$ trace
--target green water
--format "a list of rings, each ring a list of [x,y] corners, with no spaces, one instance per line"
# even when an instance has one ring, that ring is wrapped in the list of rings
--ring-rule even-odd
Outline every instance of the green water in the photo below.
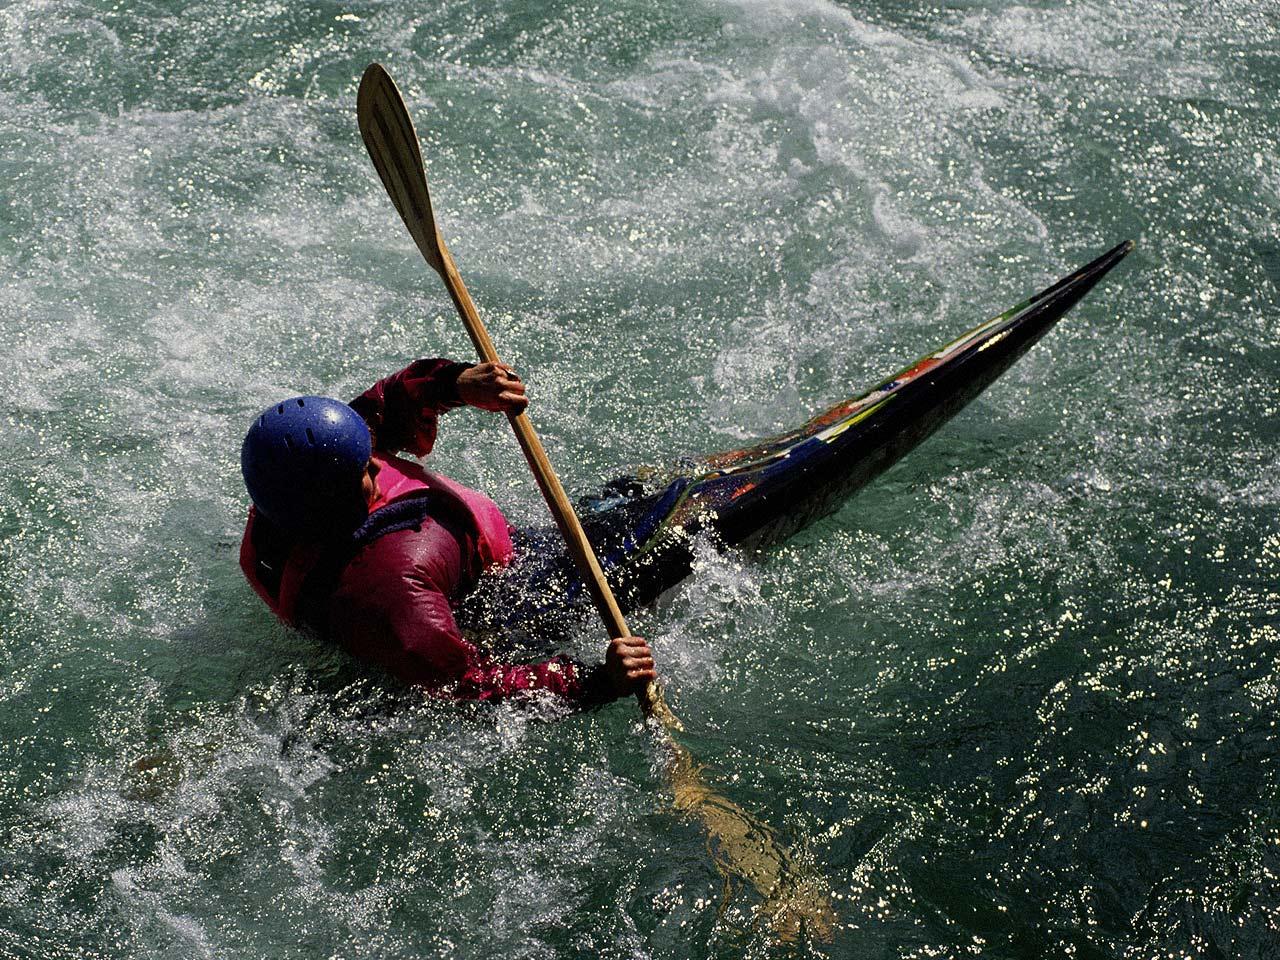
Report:
[[[0,530],[0,957],[582,957],[1272,957],[1280,950],[1280,827],[1277,786],[1280,290],[1277,7],[1245,2],[665,3],[120,3],[28,0],[0,6],[0,397],[4,419]],[[727,901],[697,828],[670,815],[658,753],[629,704],[556,722],[541,712],[434,704],[273,623],[235,567],[245,506],[236,459],[246,422],[267,402],[302,390],[348,396],[417,355],[469,356],[467,342],[436,279],[426,273],[367,162],[353,119],[357,77],[376,58],[399,80],[417,117],[445,235],[503,353],[531,382],[534,418],[569,487],[785,429],[993,314],[1127,236],[1138,250],[1056,330],[970,409],[841,511],[765,557],[702,555],[697,577],[639,618],[709,778],[778,828],[829,881],[841,922],[831,943],[770,944],[746,891]],[[502,421],[464,410],[444,422],[435,466],[494,494],[518,523],[541,521],[544,509]]]

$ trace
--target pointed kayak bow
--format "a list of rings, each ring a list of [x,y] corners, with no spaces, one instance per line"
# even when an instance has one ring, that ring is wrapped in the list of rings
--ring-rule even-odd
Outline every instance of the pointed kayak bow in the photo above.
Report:
[[[977,397],[1023,355],[1134,248],[1127,240],[1063,279],[969,331],[859,395],[834,406],[795,431],[755,446],[708,458],[704,463],[713,469],[698,479],[698,502],[712,512],[711,523],[725,543],[760,546],[779,541],[836,508],[850,495],[886,470]]]

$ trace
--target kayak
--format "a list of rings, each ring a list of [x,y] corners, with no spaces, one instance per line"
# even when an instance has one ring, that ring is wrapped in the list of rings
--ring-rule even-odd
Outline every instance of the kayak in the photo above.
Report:
[[[873,480],[960,411],[1011,366],[1130,252],[1134,244],[1128,240],[1046,289],[972,329],[866,391],[833,406],[791,432],[738,449],[686,461],[668,469],[649,469],[611,481],[601,493],[579,503],[579,516],[623,611],[649,604],[691,574],[695,539],[703,536],[719,547],[760,548],[776,544],[836,509],[852,494]],[[460,626],[469,634],[506,635],[514,646],[524,639],[563,637],[577,618],[591,609],[586,589],[554,525],[516,532],[517,557],[511,567],[483,581],[455,610]]]

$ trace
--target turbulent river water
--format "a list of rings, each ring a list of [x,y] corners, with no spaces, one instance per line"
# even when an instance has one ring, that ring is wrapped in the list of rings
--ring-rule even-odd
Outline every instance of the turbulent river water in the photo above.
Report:
[[[328,2],[20,0],[0,4],[0,452],[0,956],[52,958],[765,957],[1274,957],[1280,949],[1280,795],[1278,789],[1280,278],[1280,13],[1273,2],[859,2]],[[717,789],[771,824],[832,891],[834,936],[776,943],[749,888],[726,890],[697,825],[673,815],[658,749],[628,702],[588,715],[435,703],[272,621],[235,566],[246,501],[238,475],[239,440],[258,408],[297,391],[349,396],[418,355],[471,355],[442,287],[424,268],[371,169],[354,122],[355,85],[369,60],[387,64],[416,113],[444,233],[503,353],[530,381],[534,418],[570,490],[582,492],[636,464],[665,462],[776,432],[875,381],[1129,236],[1138,248],[1068,319],[968,410],[839,512],[765,555],[700,553],[696,578],[634,619],[653,644],[692,751]],[[494,494],[517,523],[543,522],[544,508],[502,419],[462,410],[444,421],[435,466]],[[576,652],[596,657],[601,639],[584,629]]]

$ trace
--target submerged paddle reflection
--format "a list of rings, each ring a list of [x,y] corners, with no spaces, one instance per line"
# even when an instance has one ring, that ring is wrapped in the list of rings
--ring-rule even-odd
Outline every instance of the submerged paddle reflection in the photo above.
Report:
[[[780,942],[795,942],[803,932],[824,942],[832,942],[837,918],[826,879],[793,856],[767,823],[713,790],[702,778],[702,767],[696,764],[690,753],[665,730],[661,735],[668,753],[667,765],[676,809],[701,822],[707,834],[707,848],[726,884],[722,910],[735,894],[735,884],[749,883],[763,900],[757,913]]]

